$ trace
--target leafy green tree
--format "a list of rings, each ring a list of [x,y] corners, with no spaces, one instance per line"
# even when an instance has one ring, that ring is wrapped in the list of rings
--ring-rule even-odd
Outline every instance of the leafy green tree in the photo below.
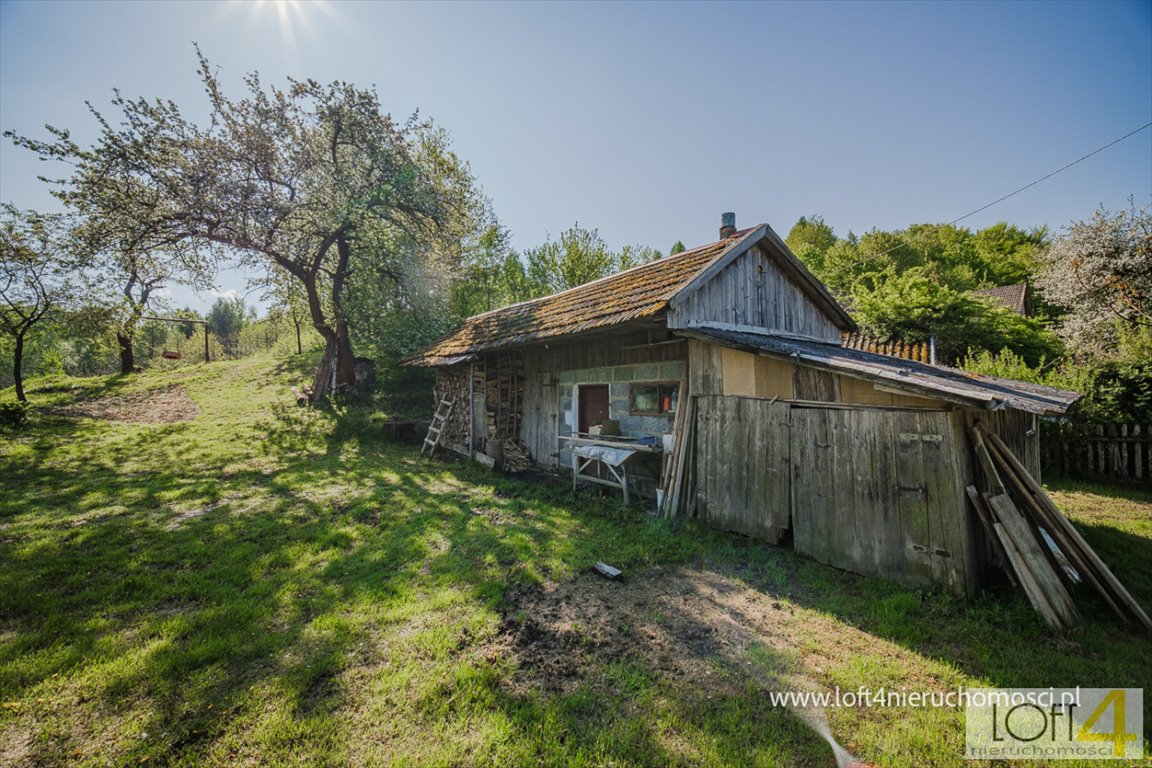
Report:
[[[831,228],[818,217],[802,218],[789,234],[789,246],[835,292],[845,296],[861,285],[874,289],[886,270],[904,271],[918,266],[949,287],[963,291],[1029,281],[1036,268],[1038,256],[1046,240],[1046,229],[1026,231],[1003,222],[976,232],[950,224],[919,224],[891,232],[873,229],[861,237],[835,238]]]
[[[224,349],[225,353],[231,356],[236,356],[238,351],[238,344],[241,331],[252,316],[242,297],[236,296],[218,298],[213,304],[207,315],[208,326],[210,331],[216,335]]]
[[[1040,257],[1048,238],[1047,229],[1043,227],[1027,231],[1003,222],[978,231],[972,238],[980,260],[981,282],[985,285],[1008,285],[1032,281],[1040,266]]]
[[[619,271],[642,265],[661,258],[663,254],[658,250],[647,246],[635,245],[624,245],[616,255],[615,271]]]
[[[645,246],[625,246],[618,252],[613,252],[596,229],[584,229],[577,224],[562,233],[558,241],[546,240],[544,244],[525,251],[527,283],[532,296],[543,296],[569,289],[593,280],[660,258],[661,252]]]
[[[134,343],[142,320],[148,311],[165,311],[166,305],[161,297],[161,290],[173,284],[187,284],[199,289],[208,288],[213,270],[212,262],[190,255],[189,243],[184,241],[165,247],[143,247],[131,233],[118,228],[114,216],[100,218],[89,218],[79,230],[83,232],[90,283],[95,299],[107,308],[116,323],[115,335],[119,349],[121,374],[129,374],[137,370]]]
[[[21,402],[28,402],[23,385],[23,369],[25,342],[30,331],[47,317],[50,312],[65,302],[73,290],[67,278],[67,266],[63,258],[67,247],[61,217],[44,215],[29,211],[20,211],[9,205],[2,207],[3,219],[0,223],[0,330],[12,339],[12,375],[17,399]]]
[[[959,363],[961,369],[986,375],[1031,382],[1081,393],[1085,396],[1070,410],[1070,416],[1078,422],[1092,424],[1131,423],[1146,424],[1152,422],[1152,364],[1145,361],[1112,361],[1083,364],[1066,358],[1031,366],[1023,357],[1006,350],[997,353],[981,350],[972,352]]]
[[[466,252],[461,265],[461,278],[453,283],[452,316],[457,320],[524,300],[531,297],[524,265],[510,246],[510,237],[507,229],[498,223],[493,223],[484,230],[473,247]]]
[[[577,224],[563,233],[557,241],[547,240],[542,245],[525,251],[527,277],[534,295],[541,296],[563,291],[613,273],[618,261],[596,229],[584,229]]]
[[[685,251],[686,247],[681,240],[677,240],[671,247],[669,251],[669,255],[675,255]]]
[[[786,243],[791,251],[812,270],[819,274],[824,270],[825,255],[838,241],[832,227],[825,222],[821,216],[815,214],[811,216],[802,216],[790,230],[786,238]]]
[[[193,309],[188,307],[184,307],[176,310],[169,313],[169,317],[176,319],[181,319],[185,318],[191,321],[205,319],[200,313]],[[192,322],[186,322],[178,325],[179,330],[185,340],[191,339],[200,329],[198,323]]]
[[[309,316],[307,297],[300,282],[283,270],[272,270],[266,274],[263,297],[272,302],[272,311],[281,316],[291,323],[295,337],[297,354],[303,353],[303,327]]]
[[[957,360],[972,349],[997,351],[1008,348],[1034,365],[1045,359],[1052,359],[1060,354],[1061,348],[1056,337],[1037,320],[1024,317],[984,299],[942,284],[925,267],[914,267],[903,272],[892,269],[882,274],[874,287],[858,286],[852,296],[856,317],[865,331],[881,338],[899,338],[911,341],[925,341],[935,337],[939,359],[943,361]]]
[[[47,127],[52,136],[47,142],[15,136],[16,142],[47,159],[68,161],[74,169],[57,192],[64,201],[96,220],[139,221],[135,242],[121,242],[122,248],[147,254],[186,243],[212,245],[218,255],[235,252],[248,261],[284,270],[302,284],[312,323],[327,345],[314,382],[314,397],[323,396],[332,377],[339,386],[354,384],[355,357],[343,299],[351,275],[360,272],[367,279],[386,270],[399,279],[421,273],[417,268],[396,269],[385,259],[444,261],[459,255],[456,221],[465,220],[477,197],[469,169],[447,149],[445,133],[414,117],[399,124],[383,111],[377,94],[339,81],[325,86],[311,80],[290,80],[287,89],[265,86],[256,73],[245,78],[247,94],[241,99],[228,98],[210,63],[201,54],[199,73],[212,107],[207,123],[200,126],[185,118],[175,103],[116,97],[112,103],[123,117],[117,127],[95,112],[102,129],[99,140],[88,150],[75,145],[67,131]]]

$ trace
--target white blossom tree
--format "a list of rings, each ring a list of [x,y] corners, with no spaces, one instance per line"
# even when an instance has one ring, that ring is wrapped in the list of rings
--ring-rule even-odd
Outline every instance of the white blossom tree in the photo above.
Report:
[[[1148,208],[1138,209],[1133,205],[1130,209],[1113,214],[1105,210],[1096,211],[1090,220],[1077,222],[1053,242],[1044,255],[1038,283],[1048,301],[1068,311],[1058,329],[1074,354],[1101,359],[1116,357],[1120,340],[1145,337],[1152,332],[1152,213]]]

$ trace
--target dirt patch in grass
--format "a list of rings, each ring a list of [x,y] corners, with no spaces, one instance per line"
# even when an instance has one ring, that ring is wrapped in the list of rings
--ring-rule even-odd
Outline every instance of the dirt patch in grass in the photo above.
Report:
[[[58,415],[79,416],[110,421],[150,424],[185,422],[193,420],[199,413],[199,407],[187,394],[181,385],[167,387],[82,401],[52,410]]]
[[[606,665],[634,662],[677,684],[706,685],[718,695],[746,684],[751,679],[773,688],[804,685],[801,657],[792,650],[794,606],[713,572],[694,570],[665,570],[657,568],[614,582],[586,573],[569,582],[519,589],[508,596],[498,643],[517,660],[516,686],[565,692],[595,676],[596,670]]]

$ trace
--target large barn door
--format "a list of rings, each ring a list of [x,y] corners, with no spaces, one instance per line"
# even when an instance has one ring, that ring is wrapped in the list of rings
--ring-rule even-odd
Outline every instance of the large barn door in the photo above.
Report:
[[[710,527],[736,532],[777,543],[789,524],[790,500],[790,472],[789,405],[784,402],[742,397],[701,395],[697,400],[696,476],[698,507],[701,515]]]
[[[948,416],[945,412],[916,410],[838,409],[795,406],[792,410],[793,529],[795,550],[821,562],[863,574],[878,575],[917,585],[939,584],[961,594],[965,591],[964,507],[954,468]]]

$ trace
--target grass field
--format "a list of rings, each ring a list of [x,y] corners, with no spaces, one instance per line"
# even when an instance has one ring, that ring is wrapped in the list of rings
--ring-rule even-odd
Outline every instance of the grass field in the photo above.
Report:
[[[1152,642],[1090,606],[1085,625],[1065,638],[1050,635],[1020,595],[997,589],[971,602],[847,574],[747,539],[657,520],[592,491],[574,497],[566,484],[513,480],[465,463],[420,459],[414,447],[380,439],[379,414],[349,409],[299,409],[286,388],[303,377],[305,362],[255,359],[106,379],[31,381],[28,389],[36,408],[30,429],[0,436],[0,765],[694,765],[831,766],[833,752],[810,725],[825,721],[834,737],[862,759],[888,766],[963,766],[963,712],[953,709],[828,709],[823,715],[770,707],[765,690],[878,688],[943,691],[962,686],[1127,686],[1152,690]],[[1144,606],[1152,604],[1152,494],[1070,484],[1053,487],[1054,496]],[[624,568],[624,583],[605,582],[586,573],[596,559]]]

